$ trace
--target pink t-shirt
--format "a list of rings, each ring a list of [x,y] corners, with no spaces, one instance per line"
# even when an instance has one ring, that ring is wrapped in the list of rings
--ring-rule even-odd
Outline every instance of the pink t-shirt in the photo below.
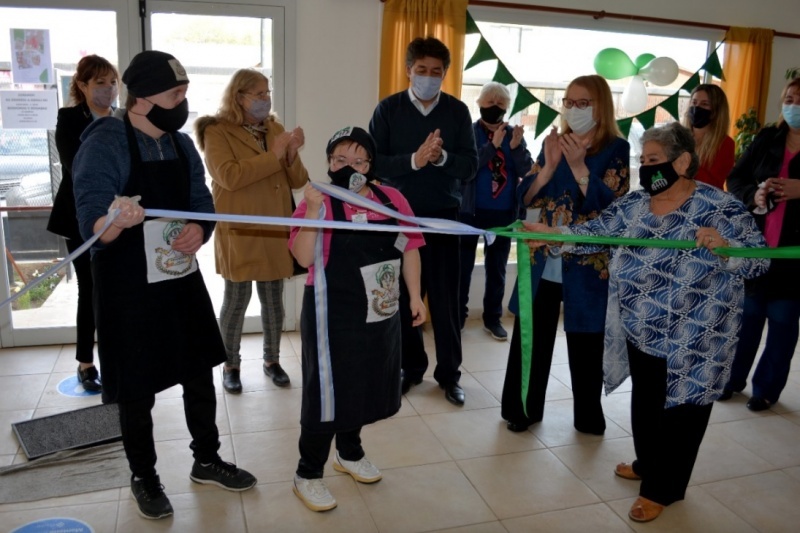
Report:
[[[786,207],[786,202],[779,202],[773,210],[766,215],[764,232],[764,236],[768,247],[774,248],[778,246],[780,238]],[[778,176],[781,179],[788,179],[789,175],[789,164],[795,155],[787,149],[784,156],[782,166]]]
[[[396,189],[386,186],[378,186],[388,197],[398,212],[407,216],[414,216],[409,204],[403,195]],[[365,213],[368,221],[381,221],[389,218],[379,213],[351,206],[344,201],[343,205],[345,217],[348,221],[352,220],[353,216],[360,213]],[[422,233],[414,232],[403,232],[408,239],[404,251],[414,250],[424,245],[425,243]],[[323,259],[325,266],[329,258],[332,229],[323,229]],[[293,214],[292,218],[305,218],[307,207],[306,200],[302,200]],[[333,220],[330,197],[324,194],[325,216],[324,220]],[[288,244],[290,250],[301,227],[292,227]],[[309,268],[306,285],[313,285],[314,266],[312,263]],[[398,221],[400,226],[415,227],[408,223],[402,221]],[[378,202],[371,192],[367,199]]]

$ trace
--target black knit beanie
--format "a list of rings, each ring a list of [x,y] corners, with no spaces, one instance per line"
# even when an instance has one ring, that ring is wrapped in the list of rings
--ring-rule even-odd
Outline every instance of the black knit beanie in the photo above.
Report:
[[[176,58],[168,53],[152,50],[141,52],[134,57],[122,76],[122,80],[125,84],[129,93],[137,97],[146,97],[161,93],[178,86],[188,84],[189,79],[184,68]]]

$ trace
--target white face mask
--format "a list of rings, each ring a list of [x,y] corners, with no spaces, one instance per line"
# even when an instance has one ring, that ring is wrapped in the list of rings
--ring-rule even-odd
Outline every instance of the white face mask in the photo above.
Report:
[[[562,110],[564,117],[571,130],[578,135],[582,135],[590,131],[597,124],[593,117],[593,106],[588,106],[584,109],[578,109],[575,105],[571,108]]]
[[[443,79],[441,77],[427,76],[412,74],[411,77],[412,90],[418,99],[425,101],[432,100],[440,92]]]

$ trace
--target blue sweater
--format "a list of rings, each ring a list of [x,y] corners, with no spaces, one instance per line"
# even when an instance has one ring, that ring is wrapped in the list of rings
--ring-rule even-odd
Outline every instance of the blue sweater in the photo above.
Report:
[[[383,99],[375,109],[369,128],[377,144],[375,167],[376,174],[381,181],[398,189],[407,198],[416,216],[426,216],[441,210],[460,207],[461,202],[461,185],[474,179],[477,166],[477,155],[469,110],[465,104],[451,95],[440,93],[439,104],[425,117],[412,103],[406,90]],[[443,142],[443,148],[447,153],[447,161],[440,167],[429,164],[415,172],[410,164],[412,155],[432,132],[438,128]]]
[[[117,118],[106,117],[94,121],[81,136],[82,144],[73,162],[74,191],[80,232],[85,240],[94,234],[93,228],[96,221],[107,214],[114,197],[123,193],[130,174],[131,163],[125,123]],[[190,137],[182,133],[175,133],[174,137],[180,145],[186,156],[190,166],[190,211],[214,213],[213,197],[205,184],[205,171],[200,157]],[[166,134],[157,140],[143,134],[137,136],[140,152],[144,161],[158,159],[161,153],[166,161],[179,157]],[[214,227],[214,222],[196,221],[204,229],[204,243],[209,239]],[[104,246],[98,241],[93,247],[93,251]]]

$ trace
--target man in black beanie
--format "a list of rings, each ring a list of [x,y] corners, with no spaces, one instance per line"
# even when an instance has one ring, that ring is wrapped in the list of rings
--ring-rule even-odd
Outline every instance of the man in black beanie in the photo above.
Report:
[[[184,409],[195,461],[189,477],[195,482],[213,484],[229,490],[242,491],[256,485],[255,477],[220,458],[212,368],[225,361],[225,352],[211,302],[194,254],[211,236],[214,223],[179,219],[145,219],[144,208],[204,213],[214,213],[213,199],[205,183],[204,167],[191,139],[178,131],[188,119],[187,91],[189,80],[180,62],[168,53],[147,50],[135,56],[121,78],[128,88],[127,110],[122,120],[107,118],[96,119],[82,134],[82,144],[73,163],[75,197],[80,229],[85,240],[101,229],[112,212],[120,212],[91,249],[99,357],[104,371],[104,402],[119,402],[122,439],[132,473],[131,491],[142,517],[156,520],[174,513],[157,473],[152,414],[156,393],[178,384],[182,385]]]

